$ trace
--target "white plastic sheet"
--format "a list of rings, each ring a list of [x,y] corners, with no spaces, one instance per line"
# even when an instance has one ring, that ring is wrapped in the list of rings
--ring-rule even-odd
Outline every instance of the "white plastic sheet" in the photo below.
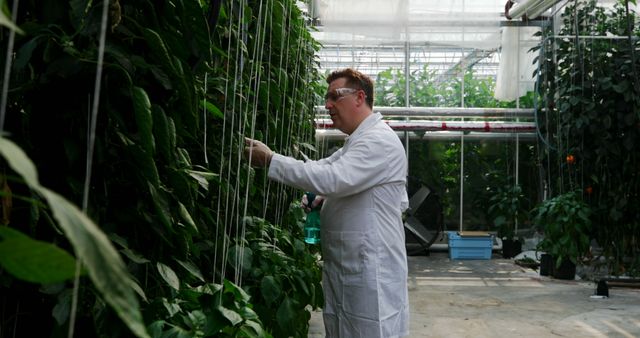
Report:
[[[514,101],[519,97],[534,89],[535,79],[531,76],[538,65],[532,63],[537,53],[528,51],[533,47],[538,45],[540,41],[539,37],[532,36],[537,32],[540,31],[540,27],[503,27],[501,32],[502,36],[501,41],[501,58],[499,66],[494,97],[499,100],[506,101]]]

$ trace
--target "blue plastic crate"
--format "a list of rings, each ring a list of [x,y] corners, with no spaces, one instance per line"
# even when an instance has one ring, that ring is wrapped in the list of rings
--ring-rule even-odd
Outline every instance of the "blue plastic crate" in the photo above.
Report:
[[[449,255],[451,260],[462,259],[490,259],[492,254],[493,240],[492,235],[488,234],[484,235],[461,235],[457,232],[453,231],[449,231],[448,233]]]

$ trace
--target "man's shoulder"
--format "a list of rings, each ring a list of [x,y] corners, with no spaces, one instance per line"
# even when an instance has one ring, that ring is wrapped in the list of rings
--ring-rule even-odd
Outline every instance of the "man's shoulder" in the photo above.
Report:
[[[404,153],[402,142],[395,132],[385,124],[382,126],[376,126],[368,130],[360,135],[357,140],[353,140],[355,145],[355,143],[366,144],[380,150],[385,149],[384,152],[394,151],[396,149],[400,150],[401,148]]]

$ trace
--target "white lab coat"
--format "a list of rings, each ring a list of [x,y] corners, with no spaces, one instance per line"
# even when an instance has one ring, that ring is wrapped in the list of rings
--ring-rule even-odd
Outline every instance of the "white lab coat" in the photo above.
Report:
[[[380,114],[373,114],[364,120],[347,139],[344,146],[329,157],[321,160],[304,162],[275,154],[272,158],[268,174],[270,179],[326,196],[321,212],[321,237],[323,257],[323,289],[325,297],[325,305],[323,311],[327,337],[353,338],[400,337],[408,335],[409,312],[407,282],[407,263],[402,215],[408,204],[405,183],[408,169],[405,151],[397,135],[383,122]]]

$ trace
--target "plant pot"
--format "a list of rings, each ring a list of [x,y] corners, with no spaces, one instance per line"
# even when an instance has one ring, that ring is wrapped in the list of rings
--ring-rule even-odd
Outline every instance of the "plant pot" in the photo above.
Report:
[[[542,276],[549,276],[553,274],[554,266],[554,260],[552,256],[552,255],[544,253],[545,254],[541,254],[540,259],[540,267],[539,274]]]
[[[510,258],[514,257],[522,251],[522,244],[519,240],[505,239],[502,242],[502,252],[503,258]]]
[[[556,267],[553,272],[553,277],[557,279],[570,280],[574,280],[576,271],[576,265],[568,259],[562,259],[560,266]]]

